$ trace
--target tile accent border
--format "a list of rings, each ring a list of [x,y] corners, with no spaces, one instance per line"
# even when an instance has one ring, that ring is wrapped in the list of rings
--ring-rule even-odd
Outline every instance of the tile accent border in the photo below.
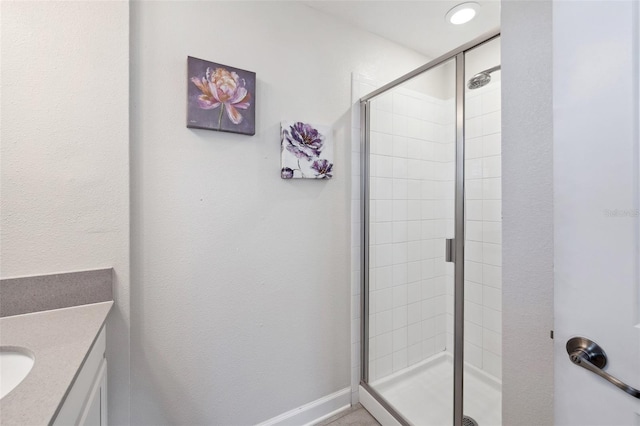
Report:
[[[0,279],[0,317],[10,316],[87,304],[109,301],[113,300],[112,283],[113,268],[27,277]]]

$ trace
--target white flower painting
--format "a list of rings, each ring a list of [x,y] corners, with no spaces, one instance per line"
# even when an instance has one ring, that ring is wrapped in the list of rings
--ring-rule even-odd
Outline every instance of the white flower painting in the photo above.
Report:
[[[281,126],[281,179],[301,178],[314,179],[331,179],[333,174],[333,150],[332,129],[327,126],[320,126],[303,122],[290,122],[282,121]]]

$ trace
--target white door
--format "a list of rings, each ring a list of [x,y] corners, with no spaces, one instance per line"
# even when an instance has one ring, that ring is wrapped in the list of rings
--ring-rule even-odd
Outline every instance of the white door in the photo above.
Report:
[[[571,362],[565,348],[568,339],[578,335],[599,343],[606,353],[609,362],[604,371],[640,390],[640,288],[639,173],[640,149],[638,141],[640,116],[639,87],[640,14],[638,0],[604,1],[578,1],[555,0],[553,5],[554,75],[554,141],[555,325],[555,385],[554,408],[556,425],[640,425],[640,401],[592,372]]]

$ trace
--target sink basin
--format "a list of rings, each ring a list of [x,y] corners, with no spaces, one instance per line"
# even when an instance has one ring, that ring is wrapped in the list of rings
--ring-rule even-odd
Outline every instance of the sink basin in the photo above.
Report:
[[[34,364],[34,358],[27,349],[20,348],[0,348],[0,399],[2,398],[22,382],[31,370]]]

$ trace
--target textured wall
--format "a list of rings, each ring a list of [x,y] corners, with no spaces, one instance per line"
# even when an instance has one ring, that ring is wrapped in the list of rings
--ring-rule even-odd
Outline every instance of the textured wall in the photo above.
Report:
[[[553,342],[548,335],[553,326],[553,177],[551,1],[531,1],[509,0],[502,3],[502,123],[503,225],[503,424],[508,425],[553,425]]]
[[[2,101],[1,160],[1,274],[2,278],[113,267],[115,272],[114,295],[117,303],[110,316],[108,327],[110,423],[125,424],[129,421],[129,258],[128,67],[129,6],[127,1],[109,2],[92,1],[88,2],[1,2]]]
[[[254,424],[349,386],[350,374],[350,134],[350,82],[352,70],[387,82],[426,62],[421,55],[347,25],[296,2],[134,2],[132,10],[132,232],[134,285],[132,295],[132,422],[136,424]],[[257,72],[257,129],[254,137],[185,128],[186,55],[214,61]],[[284,181],[280,179],[279,121],[284,120],[308,120],[333,126],[336,145],[335,174],[331,181]]]

